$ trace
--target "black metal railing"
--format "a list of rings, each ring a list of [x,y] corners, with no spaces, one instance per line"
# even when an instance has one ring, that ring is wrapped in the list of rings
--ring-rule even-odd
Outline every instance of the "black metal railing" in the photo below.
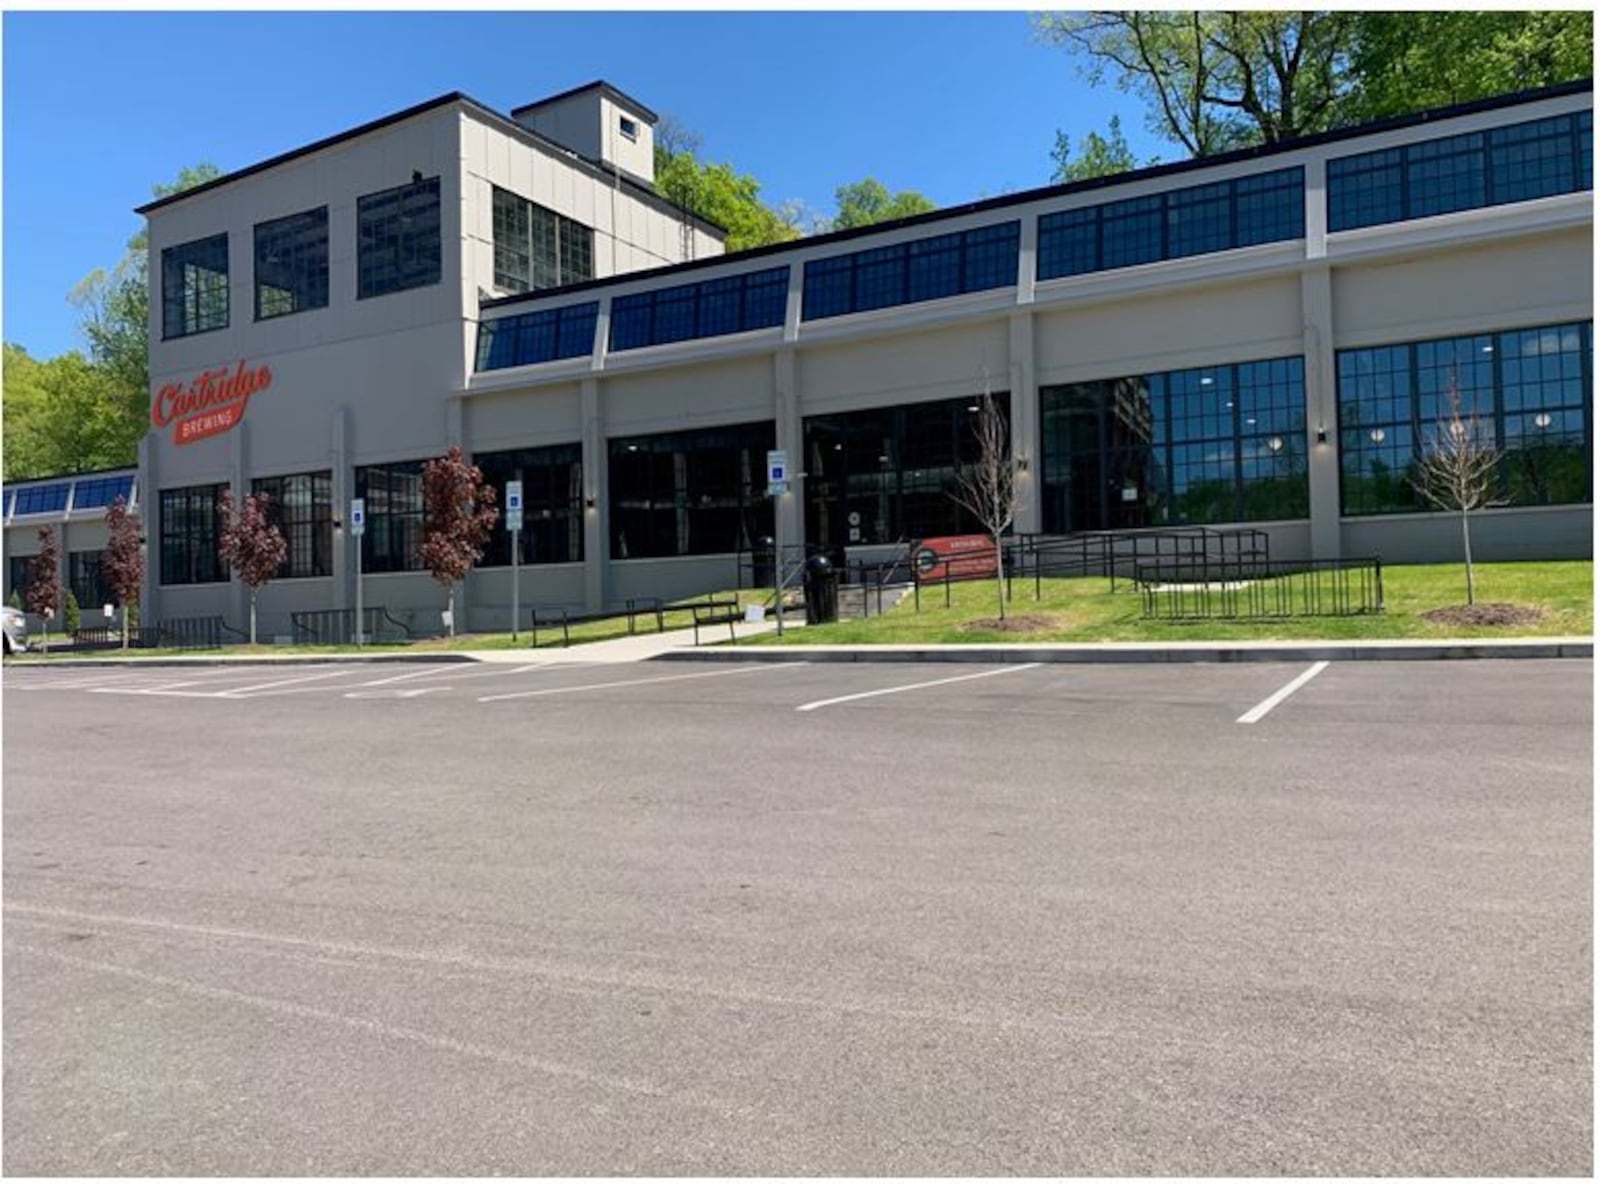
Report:
[[[651,596],[627,598],[622,609],[590,613],[573,611],[562,605],[535,605],[530,607],[530,645],[536,649],[539,644],[539,632],[541,628],[548,632],[559,627],[562,637],[562,647],[570,646],[570,630],[572,626],[626,619],[628,635],[635,635],[640,619],[653,619],[657,633],[665,631],[665,613],[668,607],[660,598]]]
[[[293,636],[296,644],[327,645],[349,645],[356,641],[356,612],[354,608],[345,609],[305,610],[291,613]],[[393,617],[384,606],[368,606],[363,608],[361,633],[367,642],[409,641],[413,635],[409,626]]]
[[[1033,579],[1035,600],[1042,596],[1042,579],[1098,576],[1109,580],[1112,591],[1135,578],[1137,564],[1152,560],[1244,562],[1270,562],[1270,535],[1253,527],[1227,528],[1197,526],[1117,531],[1090,531],[1061,535],[1017,534],[1006,539],[1008,575]]]
[[[1138,563],[1135,580],[1142,594],[1144,618],[1177,621],[1362,615],[1382,612],[1384,606],[1381,559],[1376,556],[1364,558],[1268,562],[1247,557],[1226,559],[1152,559]]]

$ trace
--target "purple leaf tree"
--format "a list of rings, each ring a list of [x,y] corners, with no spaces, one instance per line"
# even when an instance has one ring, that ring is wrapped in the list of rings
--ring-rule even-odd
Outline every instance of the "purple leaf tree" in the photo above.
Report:
[[[122,645],[125,650],[129,644],[129,609],[139,604],[144,573],[144,563],[140,545],[141,531],[139,523],[128,511],[126,499],[119,495],[107,510],[108,543],[101,559],[101,571],[122,611]]]
[[[61,589],[59,577],[59,551],[53,527],[43,527],[38,533],[40,549],[29,565],[29,582],[26,595],[27,608],[44,620],[42,649],[48,654],[49,623],[61,598]]]
[[[452,446],[446,455],[426,463],[423,470],[424,536],[421,551],[422,562],[447,594],[450,637],[455,637],[454,585],[466,577],[483,553],[499,515],[495,489],[484,481],[480,468],[465,461],[459,446]]]
[[[250,589],[249,643],[253,646],[257,640],[257,600],[259,589],[275,576],[287,558],[287,543],[277,525],[269,519],[269,496],[262,493],[248,495],[237,509],[230,491],[224,490],[217,500],[222,519],[220,553],[230,568]]]

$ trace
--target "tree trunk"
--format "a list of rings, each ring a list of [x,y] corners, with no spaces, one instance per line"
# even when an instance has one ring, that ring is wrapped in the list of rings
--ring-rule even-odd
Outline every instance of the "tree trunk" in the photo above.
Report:
[[[250,591],[250,610],[249,643],[253,648],[257,643],[257,590],[253,586]]]
[[[999,536],[997,535],[991,537],[995,548],[997,589],[997,598],[999,606],[999,619],[1003,622],[1006,618],[1004,570]]]
[[[1467,589],[1467,603],[1469,607],[1475,605],[1475,593],[1473,563],[1470,538],[1470,528],[1468,512],[1463,510],[1461,517]]]
[[[452,583],[448,596],[447,605],[447,610],[449,614],[449,637],[453,640],[456,635],[456,626],[454,608],[455,591]]]
[[[129,647],[129,633],[128,606],[124,603],[121,607],[121,617],[122,648],[125,652]]]

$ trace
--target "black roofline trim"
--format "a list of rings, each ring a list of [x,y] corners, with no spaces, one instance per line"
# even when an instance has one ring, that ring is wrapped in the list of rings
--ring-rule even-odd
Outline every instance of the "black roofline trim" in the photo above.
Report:
[[[870,235],[1014,207],[1049,198],[1089,192],[1251,160],[1269,158],[1317,146],[1540,101],[1593,91],[1593,79],[1585,79],[1398,116],[1220,154],[1161,164],[1084,181],[1046,186],[860,227],[751,248],[747,250],[557,287],[480,301],[480,311],[608,286],[684,273],[729,262],[740,263],[827,244],[842,243]]]
[[[676,218],[687,219],[714,237],[725,240],[728,233],[726,228],[680,207],[650,186],[611,166],[592,160],[491,108],[463,92],[455,91],[312,143],[231,172],[198,186],[166,196],[136,208],[133,212],[143,215],[220,187],[452,104],[457,103],[487,118],[505,130],[560,153],[598,177],[610,182],[615,178],[653,207]]]
[[[512,109],[513,116],[567,99],[591,90],[598,89],[609,96],[624,103],[641,114],[653,124],[659,121],[659,115],[647,106],[605,80],[599,79]]]

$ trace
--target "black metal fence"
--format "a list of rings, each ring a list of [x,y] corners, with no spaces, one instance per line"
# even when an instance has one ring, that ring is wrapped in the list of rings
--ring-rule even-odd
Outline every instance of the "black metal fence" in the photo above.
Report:
[[[356,613],[354,608],[298,611],[290,614],[295,644],[328,645],[347,645],[356,642]],[[409,641],[413,635],[409,627],[389,614],[384,606],[373,606],[362,609],[362,633],[366,641],[375,643]]]
[[[1176,621],[1365,615],[1384,611],[1381,559],[1375,556],[1366,558],[1297,561],[1274,563],[1241,556],[1228,559],[1147,559],[1137,564],[1135,579],[1143,597],[1143,618]]]
[[[246,634],[227,625],[223,616],[218,615],[168,619],[158,623],[141,625],[128,631],[129,648],[219,649],[226,641],[234,642],[246,640]],[[73,648],[79,650],[103,650],[121,647],[123,638],[121,628],[100,626],[78,630],[73,636]]]

